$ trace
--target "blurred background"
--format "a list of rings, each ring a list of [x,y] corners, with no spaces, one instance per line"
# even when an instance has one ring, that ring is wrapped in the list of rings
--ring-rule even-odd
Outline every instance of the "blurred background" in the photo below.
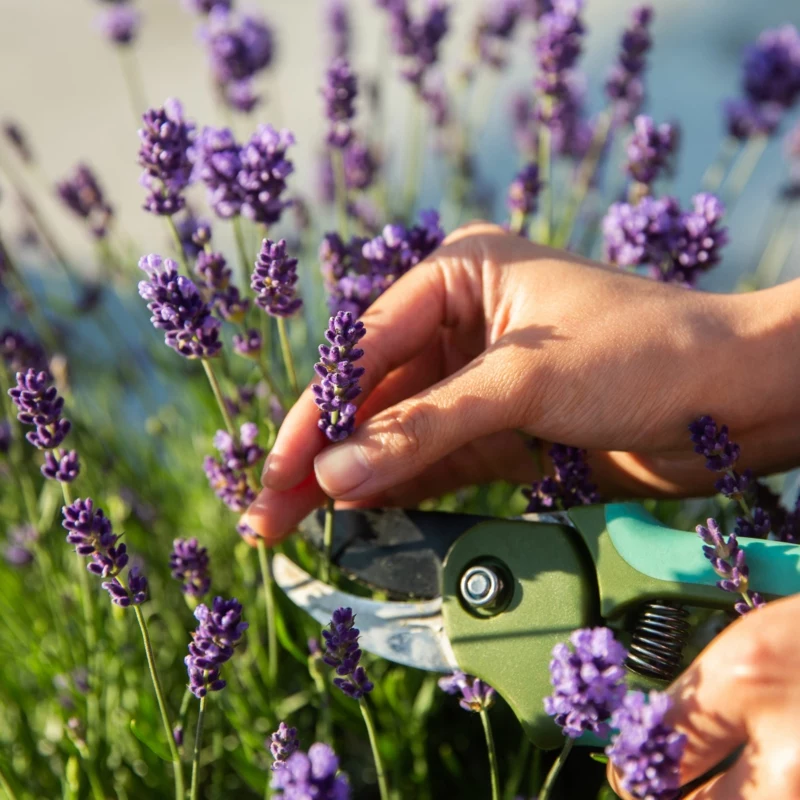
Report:
[[[51,181],[66,174],[77,160],[84,159],[96,169],[125,229],[146,252],[157,250],[166,239],[159,219],[140,211],[143,192],[138,183],[136,127],[117,54],[95,27],[99,4],[90,0],[0,0],[0,116],[18,121],[29,134],[45,175]],[[683,135],[675,192],[684,200],[699,188],[700,176],[716,154],[722,134],[721,100],[737,94],[742,50],[761,30],[787,22],[800,23],[800,5],[794,0],[655,0],[654,49],[649,59],[647,111],[658,121],[679,121]],[[292,188],[313,197],[317,181],[316,167],[324,131],[320,87],[327,59],[321,0],[263,0],[239,5],[265,13],[277,31],[278,55],[263,82],[269,99],[246,121],[239,120],[238,132],[249,133],[251,123],[268,122],[294,130],[297,140]],[[148,102],[156,106],[169,96],[182,99],[188,116],[201,124],[223,124],[209,86],[207,61],[197,36],[197,19],[182,8],[179,0],[138,0],[143,19],[136,54]],[[510,106],[514,93],[529,87],[533,72],[531,45],[533,26],[527,25],[518,30],[510,68],[502,73],[479,72],[475,109],[485,121],[476,145],[478,181],[499,187],[501,198],[519,163],[512,141]],[[729,219],[732,241],[722,265],[703,279],[702,286],[723,292],[733,289],[741,273],[752,269],[763,247],[772,196],[787,170],[780,136],[773,139],[745,195]],[[373,0],[353,0],[355,69],[363,76],[391,72],[386,99],[391,120],[410,120],[411,90],[396,79],[383,17],[375,10]],[[589,77],[587,103],[591,112],[603,106],[602,84],[634,2],[627,0],[588,0],[586,18],[589,29],[582,66]],[[485,0],[456,0],[451,17],[454,33],[444,40],[444,63],[452,81],[469,56],[470,32]],[[82,226],[52,200],[44,205],[74,257],[89,267],[94,252]],[[426,169],[421,207],[438,198],[437,169]],[[14,203],[0,203],[0,220],[13,225],[20,219]],[[784,272],[784,279],[800,274],[800,261],[795,251]],[[389,129],[395,144],[406,135],[402,126]]]

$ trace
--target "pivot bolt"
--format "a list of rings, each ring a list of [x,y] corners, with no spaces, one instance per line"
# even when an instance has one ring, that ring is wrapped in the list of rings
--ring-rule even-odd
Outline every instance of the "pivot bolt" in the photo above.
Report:
[[[471,567],[465,571],[461,579],[460,588],[462,597],[469,606],[476,609],[488,609],[495,605],[500,597],[503,587],[502,581],[495,570],[489,566],[480,565]]]

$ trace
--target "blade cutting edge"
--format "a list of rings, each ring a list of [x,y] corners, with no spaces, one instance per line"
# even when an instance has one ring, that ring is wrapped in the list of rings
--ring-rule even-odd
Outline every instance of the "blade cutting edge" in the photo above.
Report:
[[[449,640],[445,632],[441,612],[442,602],[441,598],[420,602],[384,602],[360,597],[341,591],[313,578],[283,554],[275,554],[273,558],[273,570],[275,581],[294,604],[303,609],[322,625],[328,625],[334,610],[341,607],[351,607],[356,617],[356,624],[361,634],[359,642],[362,649],[396,663],[434,672],[450,672],[458,668]]]

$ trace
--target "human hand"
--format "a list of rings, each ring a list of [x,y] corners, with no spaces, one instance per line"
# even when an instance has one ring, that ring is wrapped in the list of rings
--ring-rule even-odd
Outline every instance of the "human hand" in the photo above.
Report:
[[[324,502],[324,494],[353,505],[411,505],[466,485],[502,479],[524,484],[537,477],[531,452],[518,432],[587,449],[594,476],[604,496],[680,495],[710,491],[714,478],[692,450],[686,425],[704,412],[727,422],[741,444],[747,465],[758,471],[793,462],[800,450],[800,433],[773,423],[777,419],[790,419],[791,395],[775,386],[782,356],[773,345],[777,329],[798,329],[785,323],[786,314],[760,312],[777,302],[769,291],[748,295],[713,295],[662,284],[528,242],[489,224],[475,223],[453,233],[438,251],[399,280],[361,317],[366,327],[363,388],[356,432],[345,442],[330,447],[316,425],[319,413],[308,388],[287,416],[265,468],[262,491],[243,520],[272,544],[287,535],[306,514]]]
[[[666,721],[688,737],[681,765],[681,784],[686,785],[704,775],[742,747],[742,751],[733,765],[687,795],[684,800],[793,800],[800,798],[800,685],[795,667],[800,661],[800,641],[795,633],[800,606],[800,597],[793,597],[772,603],[736,621],[710,644],[668,691],[674,703]],[[612,788],[625,800],[632,799],[619,788],[620,774],[613,765],[609,765],[608,775]]]

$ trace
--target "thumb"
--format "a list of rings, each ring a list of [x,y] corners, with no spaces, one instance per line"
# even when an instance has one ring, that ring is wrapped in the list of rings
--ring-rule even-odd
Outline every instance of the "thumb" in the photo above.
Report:
[[[532,393],[532,352],[516,342],[516,336],[512,333],[453,375],[420,393],[375,415],[367,421],[345,442],[325,449],[316,458],[314,463],[318,483],[329,496],[344,500],[360,500],[415,478],[427,468],[477,438],[520,426],[529,415]]]

